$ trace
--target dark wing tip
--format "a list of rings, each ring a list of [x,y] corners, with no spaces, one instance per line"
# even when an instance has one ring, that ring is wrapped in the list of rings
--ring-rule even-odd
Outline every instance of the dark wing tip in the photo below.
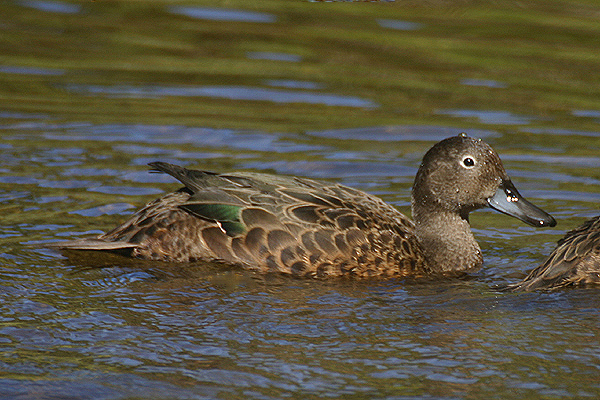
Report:
[[[185,170],[184,168],[177,165],[159,161],[155,161],[147,164],[147,165],[151,167],[150,171],[153,172],[157,172],[166,173],[172,175],[175,173]]]

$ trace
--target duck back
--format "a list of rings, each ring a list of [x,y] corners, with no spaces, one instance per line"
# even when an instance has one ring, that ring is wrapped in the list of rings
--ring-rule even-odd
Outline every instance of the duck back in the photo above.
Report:
[[[183,183],[185,187],[149,203],[119,227],[97,238],[62,243],[62,248],[93,250],[108,250],[143,259],[181,262],[198,261],[219,261],[265,272],[281,272],[299,276],[336,276],[351,275],[357,277],[423,275],[429,273],[423,255],[423,251],[414,234],[414,225],[408,218],[378,198],[342,185],[300,178],[292,178],[253,173],[218,174],[186,169],[175,165],[157,162],[150,165],[156,170],[168,173]]]

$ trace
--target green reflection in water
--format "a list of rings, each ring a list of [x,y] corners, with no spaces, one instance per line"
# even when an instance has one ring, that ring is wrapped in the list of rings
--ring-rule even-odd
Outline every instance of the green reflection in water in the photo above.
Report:
[[[458,6],[443,2],[404,2],[366,5],[276,1],[228,2],[224,12],[231,9],[277,17],[272,21],[200,19],[172,12],[174,1],[122,2],[77,2],[82,11],[74,13],[47,12],[15,3],[3,3],[0,49],[4,71],[11,68],[33,68],[64,71],[56,76],[34,74],[5,77],[11,72],[1,72],[0,106],[16,112],[43,112],[73,120],[98,122],[119,120],[161,124],[190,124],[199,126],[275,130],[299,130],[427,122],[456,126],[456,119],[435,111],[451,109],[535,114],[539,118],[547,118],[538,125],[574,120],[573,110],[600,110],[600,90],[598,42],[597,5],[593,2],[561,3],[548,0],[516,8],[509,4],[472,3]],[[362,109],[327,107],[299,102],[292,105],[269,102],[176,96],[116,98],[75,94],[65,88],[67,84],[99,86],[138,85],[142,90],[149,85],[193,88],[209,85],[258,87],[273,79],[316,82],[337,95],[363,99],[381,107]],[[421,24],[417,30],[386,29],[377,22],[384,18]],[[249,52],[298,55],[297,63],[249,57]],[[502,85],[468,85],[464,80],[496,81]],[[593,119],[579,120],[580,128],[596,128]],[[467,121],[475,127],[483,127],[476,117]]]

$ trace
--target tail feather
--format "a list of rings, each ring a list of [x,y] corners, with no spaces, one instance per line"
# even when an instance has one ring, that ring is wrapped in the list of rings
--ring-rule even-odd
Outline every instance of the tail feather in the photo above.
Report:
[[[205,189],[206,185],[204,182],[207,176],[216,176],[217,174],[211,172],[194,170],[189,170],[183,167],[176,165],[163,162],[152,162],[148,164],[151,168],[151,171],[158,172],[162,172],[170,175],[182,183],[194,193]]]
[[[134,243],[106,241],[104,240],[93,238],[83,239],[69,241],[57,242],[48,244],[47,247],[50,247],[65,250],[79,250],[102,251],[111,251],[136,248],[138,245]]]

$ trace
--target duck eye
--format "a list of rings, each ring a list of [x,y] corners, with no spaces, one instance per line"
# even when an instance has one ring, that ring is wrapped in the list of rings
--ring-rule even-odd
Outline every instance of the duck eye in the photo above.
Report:
[[[467,156],[463,158],[462,162],[463,166],[467,168],[471,168],[475,166],[475,162],[474,158],[470,157],[471,156]]]

